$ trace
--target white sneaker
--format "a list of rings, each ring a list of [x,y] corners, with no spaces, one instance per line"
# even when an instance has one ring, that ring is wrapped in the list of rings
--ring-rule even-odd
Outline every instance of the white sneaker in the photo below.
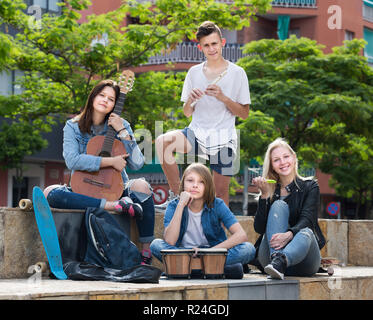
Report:
[[[174,193],[173,191],[169,190],[169,196],[167,200],[163,203],[155,206],[156,211],[162,212],[163,213],[165,212],[168,205],[172,200],[180,198],[179,197],[179,195]]]
[[[267,277],[270,279],[278,279],[283,280],[284,278],[284,274],[277,270],[276,270],[272,264],[268,264],[264,269],[265,273],[266,273],[270,276]]]
[[[267,265],[264,269],[265,272],[274,279],[279,279],[283,280],[284,279],[284,275],[287,267],[287,260],[285,254],[284,254],[280,252],[274,252],[271,257],[271,263]]]

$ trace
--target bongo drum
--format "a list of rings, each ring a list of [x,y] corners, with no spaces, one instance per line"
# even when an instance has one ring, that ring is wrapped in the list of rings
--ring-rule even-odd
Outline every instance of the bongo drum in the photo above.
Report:
[[[201,263],[203,272],[205,278],[208,277],[224,277],[224,267],[226,260],[228,252],[227,248],[207,248],[205,249],[199,249],[197,255],[201,259]]]
[[[167,277],[173,277],[178,278],[176,277],[185,278],[183,277],[191,278],[191,267],[192,255],[196,252],[192,249],[168,249],[166,250],[161,250],[162,258],[165,269],[165,274],[166,272]]]

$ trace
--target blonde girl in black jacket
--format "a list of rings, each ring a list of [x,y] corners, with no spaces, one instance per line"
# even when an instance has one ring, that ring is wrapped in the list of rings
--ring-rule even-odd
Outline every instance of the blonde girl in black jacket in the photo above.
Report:
[[[298,165],[296,153],[284,139],[278,138],[268,146],[263,165],[263,176],[252,179],[254,184],[259,188],[261,193],[254,222],[254,230],[262,236],[258,252],[258,260],[265,272],[275,279],[283,279],[284,275],[299,276],[310,276],[316,273],[320,266],[321,259],[320,250],[326,242],[317,223],[320,194],[318,183],[311,178],[303,178],[298,173]],[[268,180],[275,180],[277,183],[269,183]]]

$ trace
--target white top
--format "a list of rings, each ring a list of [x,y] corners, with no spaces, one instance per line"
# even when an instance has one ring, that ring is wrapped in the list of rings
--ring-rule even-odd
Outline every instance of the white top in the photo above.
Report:
[[[194,133],[203,150],[208,154],[214,154],[220,150],[223,146],[230,146],[236,153],[237,143],[237,134],[235,128],[235,117],[225,105],[224,103],[211,96],[205,95],[196,103],[192,116],[192,120],[189,127]],[[216,83],[222,90],[225,96],[229,97],[230,99],[243,105],[251,103],[248,79],[244,69],[228,61],[227,73]],[[186,76],[183,87],[181,101],[186,102],[192,89],[197,88],[204,91],[212,81],[208,81],[203,71],[203,66],[205,62],[190,68]]]
[[[201,221],[202,209],[200,212],[196,213],[192,212],[188,207],[188,220],[187,229],[184,235],[181,243],[182,247],[187,248],[192,248],[202,246],[208,246],[209,244],[203,232]]]

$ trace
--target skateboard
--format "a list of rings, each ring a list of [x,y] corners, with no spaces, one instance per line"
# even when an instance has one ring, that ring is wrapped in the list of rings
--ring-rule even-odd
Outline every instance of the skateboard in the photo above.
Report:
[[[37,186],[33,188],[33,201],[32,199],[37,224],[39,231],[47,256],[51,272],[59,279],[63,280],[68,278],[63,270],[63,268],[61,253],[57,233],[54,222],[52,214],[48,203],[41,189]]]

